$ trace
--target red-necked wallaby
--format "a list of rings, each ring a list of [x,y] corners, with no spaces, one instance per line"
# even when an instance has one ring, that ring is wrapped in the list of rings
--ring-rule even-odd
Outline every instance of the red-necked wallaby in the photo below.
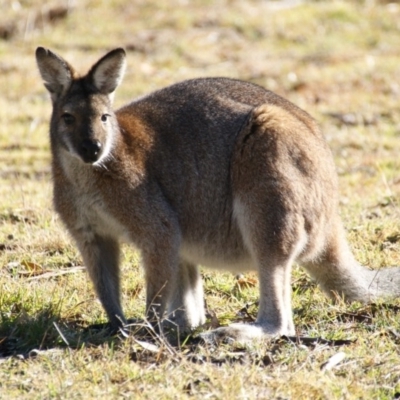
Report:
[[[291,267],[296,260],[303,265],[329,295],[336,293],[346,299],[365,302],[381,297],[400,296],[400,268],[370,271],[356,262],[348,246],[338,212],[337,178],[331,153],[316,123],[307,113],[283,98],[254,84],[225,78],[210,78],[189,80],[165,88],[138,99],[114,112],[112,106],[113,93],[122,80],[126,63],[124,50],[119,48],[108,53],[95,64],[85,76],[79,76],[65,60],[49,50],[39,47],[36,52],[37,65],[53,103],[50,131],[55,208],[76,242],[98,295],[112,325],[117,328],[126,322],[120,303],[119,242],[123,238],[140,248],[145,271],[148,318],[169,319],[183,329],[190,329],[205,323],[203,292],[198,265],[239,271],[258,270],[260,295],[258,316],[255,324],[235,324],[214,330],[203,336],[208,339],[227,338],[244,341],[269,335],[294,334],[291,304]]]

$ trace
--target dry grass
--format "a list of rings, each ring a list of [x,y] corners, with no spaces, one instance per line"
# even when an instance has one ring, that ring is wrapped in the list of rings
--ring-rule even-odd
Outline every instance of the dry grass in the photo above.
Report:
[[[382,1],[306,2],[239,0],[235,1],[112,1],[90,0],[41,6],[34,0],[0,1],[0,88],[0,167],[0,390],[2,398],[202,398],[360,399],[368,398],[391,399],[400,397],[400,342],[399,301],[373,306],[334,304],[327,300],[303,272],[296,270],[293,279],[295,322],[300,334],[330,340],[324,343],[294,343],[278,339],[246,349],[225,347],[212,350],[198,345],[191,339],[173,348],[160,338],[136,335],[126,340],[106,337],[102,331],[86,330],[87,325],[104,322],[104,314],[82,269],[78,254],[52,211],[48,137],[49,102],[34,63],[34,49],[41,44],[59,52],[75,65],[86,68],[108,49],[123,45],[128,51],[129,70],[116,98],[117,106],[133,97],[183,79],[201,76],[231,76],[256,82],[285,96],[308,111],[319,120],[335,156],[341,184],[341,210],[357,259],[373,268],[400,264],[399,194],[400,190],[400,56],[398,49],[400,22],[400,4]],[[257,287],[239,287],[231,275],[204,271],[208,308],[214,316],[208,323],[254,318],[256,311]],[[137,255],[132,248],[126,248],[123,268],[124,306],[128,316],[140,318],[143,314],[144,300],[143,281]],[[320,369],[337,352],[345,352],[345,360],[331,369]],[[342,346],[332,340],[346,340]]]

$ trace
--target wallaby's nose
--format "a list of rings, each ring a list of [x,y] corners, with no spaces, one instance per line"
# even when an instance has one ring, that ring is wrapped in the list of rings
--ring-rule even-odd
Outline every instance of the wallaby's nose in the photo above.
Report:
[[[84,139],[81,144],[81,150],[83,158],[85,162],[94,162],[98,160],[101,150],[101,143],[97,140],[88,139]]]

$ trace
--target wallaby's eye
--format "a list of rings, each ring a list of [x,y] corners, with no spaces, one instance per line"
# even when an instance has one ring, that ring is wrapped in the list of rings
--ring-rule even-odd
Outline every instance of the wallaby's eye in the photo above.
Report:
[[[64,113],[62,116],[62,118],[64,121],[66,125],[70,125],[74,123],[75,121],[75,117],[72,115],[68,113]]]
[[[110,115],[108,114],[103,114],[101,117],[101,121],[103,122],[107,122],[108,119]]]

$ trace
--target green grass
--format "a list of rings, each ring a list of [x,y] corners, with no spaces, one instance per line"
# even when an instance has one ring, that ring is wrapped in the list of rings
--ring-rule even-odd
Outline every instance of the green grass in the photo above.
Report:
[[[303,271],[296,269],[293,275],[294,320],[299,334],[332,341],[308,344],[274,340],[247,348],[223,346],[213,350],[197,344],[190,338],[177,346],[169,346],[164,339],[142,331],[125,340],[86,327],[106,321],[105,316],[82,267],[82,261],[52,209],[48,124],[51,106],[34,62],[34,49],[40,45],[52,48],[84,71],[106,51],[121,45],[128,50],[128,72],[116,96],[117,107],[134,97],[180,80],[200,76],[227,76],[249,80],[272,89],[310,112],[320,123],[334,154],[340,179],[341,211],[354,253],[363,264],[375,268],[400,264],[400,158],[400,55],[399,50],[400,6],[382,1],[315,1],[288,8],[278,1],[122,1],[81,0],[65,17],[51,21],[49,11],[57,2],[45,7],[32,0],[15,2],[1,1],[0,34],[10,25],[12,34],[0,44],[0,397],[24,399],[77,398],[247,399],[262,398],[299,399],[393,399],[400,394],[400,300],[374,305],[333,303],[326,298]],[[239,287],[233,274],[203,270],[210,326],[256,318],[257,287]],[[142,318],[144,310],[143,276],[135,249],[125,247],[123,267],[123,305],[129,317]],[[329,371],[320,367],[337,352],[345,352],[344,361]],[[350,340],[337,347],[334,340]]]

